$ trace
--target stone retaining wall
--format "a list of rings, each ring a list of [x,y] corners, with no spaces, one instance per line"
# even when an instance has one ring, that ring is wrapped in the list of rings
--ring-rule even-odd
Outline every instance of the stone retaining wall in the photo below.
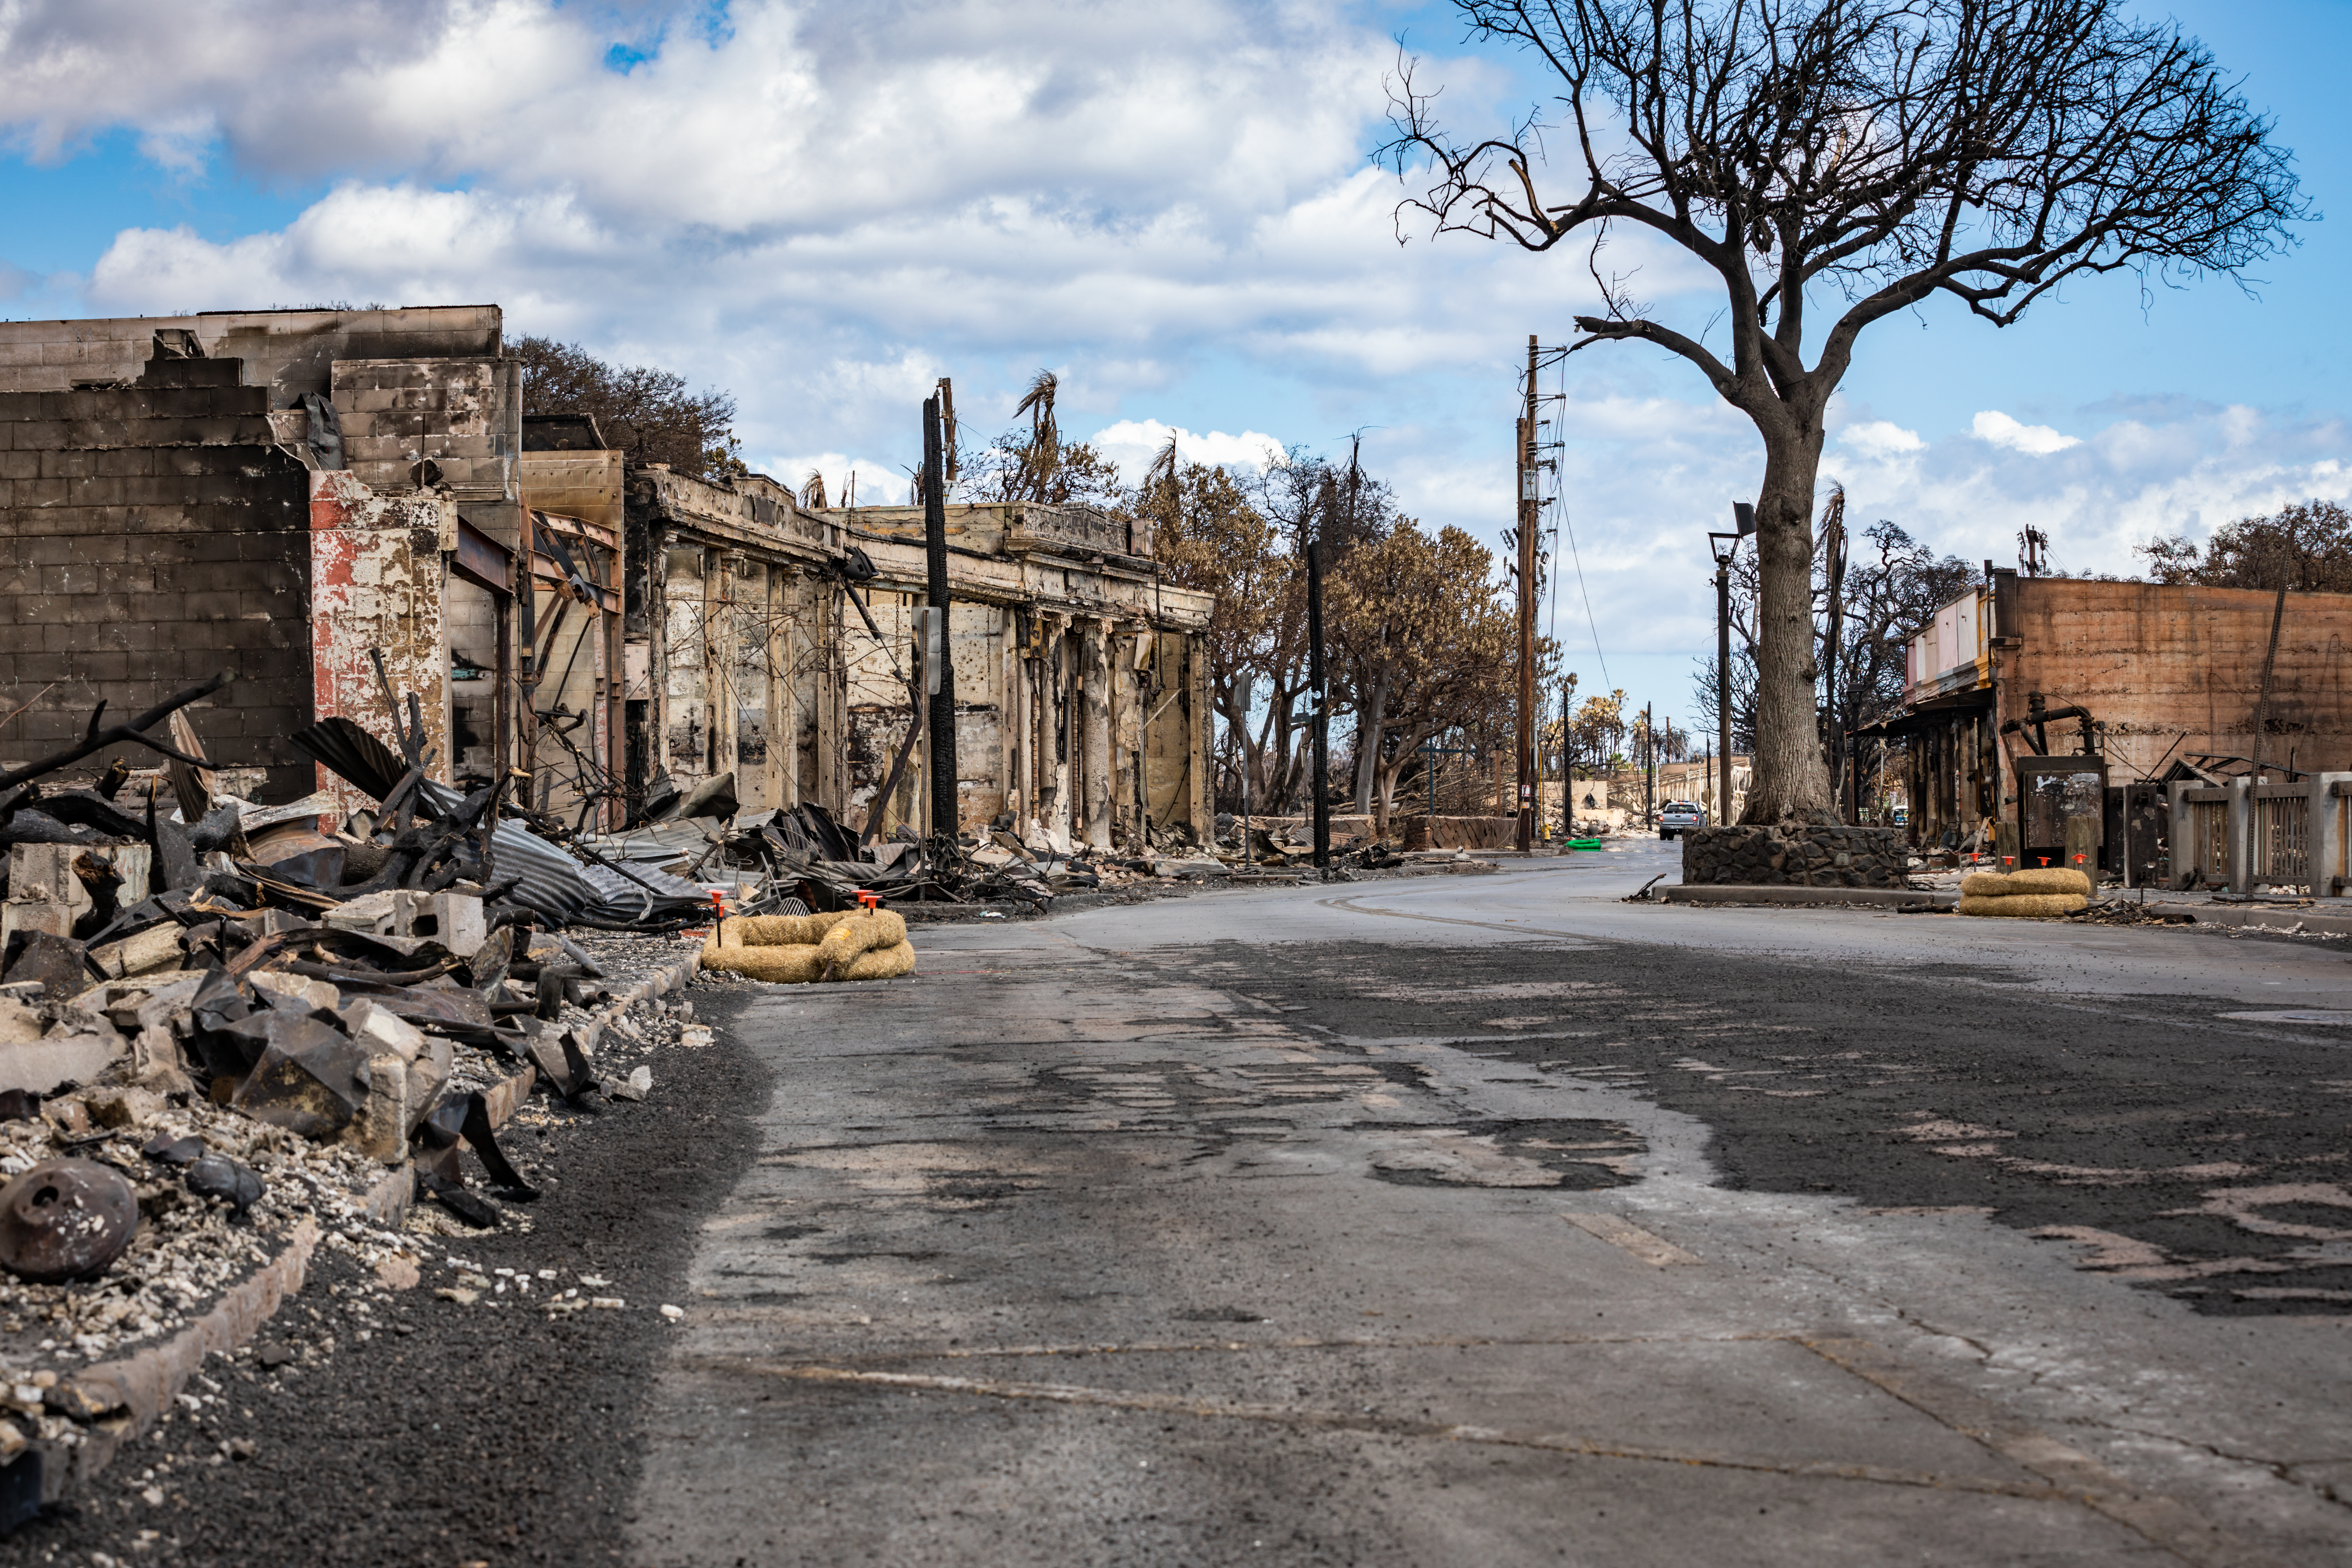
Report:
[[[1684,885],[1772,885],[1896,889],[1905,888],[1908,853],[1902,828],[1870,826],[1732,826],[1695,829],[1682,834]]]

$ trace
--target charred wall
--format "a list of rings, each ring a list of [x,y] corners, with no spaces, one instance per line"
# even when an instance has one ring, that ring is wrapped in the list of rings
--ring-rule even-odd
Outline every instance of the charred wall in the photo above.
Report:
[[[290,759],[282,737],[311,718],[308,471],[274,444],[268,387],[242,385],[240,360],[152,358],[132,383],[75,391],[0,391],[0,656],[5,655],[9,706],[31,704],[0,730],[0,755],[14,761],[54,751],[78,739],[99,700],[124,718],[226,667],[240,681],[192,715],[213,760],[224,767],[268,769],[264,798],[289,799],[310,789],[310,766]],[[131,751],[134,766],[152,763],[152,753]]]
[[[2052,707],[2080,704],[2107,726],[2107,749],[2122,775],[2158,771],[2166,753],[2251,755],[2276,595],[2265,591],[2051,578],[2014,578],[1999,604],[2000,630],[2022,640],[2004,660],[2000,690],[2000,719],[2022,718],[2030,693],[2040,690]],[[2352,595],[2290,593],[2281,620],[2263,757],[2305,771],[2352,769]],[[2074,726],[2053,726],[2053,749],[2073,749]]]

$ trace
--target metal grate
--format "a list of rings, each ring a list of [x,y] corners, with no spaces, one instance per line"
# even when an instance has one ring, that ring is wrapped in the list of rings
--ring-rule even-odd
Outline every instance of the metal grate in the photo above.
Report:
[[[2252,803],[2253,816],[2252,881],[2276,886],[2304,886],[2311,880],[2309,852],[2309,796],[2300,794],[2274,798],[2257,795]]]
[[[2228,802],[2187,802],[2189,816],[2189,831],[2185,849],[2189,852],[2189,865],[2210,882],[2222,882],[2228,879],[2229,855],[2228,836]]]

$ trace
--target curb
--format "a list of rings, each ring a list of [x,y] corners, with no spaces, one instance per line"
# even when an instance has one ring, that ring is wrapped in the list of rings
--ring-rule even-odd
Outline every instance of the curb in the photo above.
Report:
[[[698,948],[677,963],[661,968],[595,1012],[581,1030],[583,1052],[593,1051],[604,1028],[622,1012],[644,999],[681,990],[700,967]],[[405,1163],[391,1170],[370,1189],[362,1203],[370,1220],[383,1228],[396,1230],[404,1222],[414,1199],[414,1176],[410,1166]],[[494,1129],[504,1126],[526,1100],[536,1081],[537,1068],[527,1064],[518,1072],[484,1090],[485,1106]]]
[[[316,1220],[307,1216],[298,1223],[282,1250],[220,1300],[205,1315],[163,1343],[118,1361],[100,1363],[63,1381],[111,1394],[118,1414],[80,1429],[80,1442],[70,1445],[37,1440],[32,1446],[43,1454],[43,1503],[58,1502],[71,1487],[87,1487],[107,1467],[121,1447],[143,1433],[163,1413],[209,1354],[229,1354],[250,1341],[287,1297],[299,1292],[320,1235]]]
[[[404,1159],[370,1187],[361,1204],[369,1219],[383,1229],[398,1230],[413,1207],[415,1179],[412,1164]],[[536,1068],[527,1064],[520,1071],[483,1090],[485,1106],[494,1129],[505,1125],[526,1099],[536,1079]]]
[[[580,1046],[583,1053],[593,1053],[605,1028],[625,1010],[642,1001],[682,990],[700,969],[700,948],[692,948],[679,963],[657,969],[653,974],[639,982],[592,1015],[591,1021],[578,1031]]]
[[[2244,928],[2283,933],[2298,925],[2305,933],[2352,934],[2352,913],[2338,914],[2304,907],[2225,906],[2184,903],[2151,899],[2145,907],[2156,912],[2188,915],[2200,925]]]
[[[1684,885],[1663,889],[1665,903],[1694,905],[1747,905],[1879,908],[1887,909],[1949,907],[1957,902],[1957,896],[1916,890],[1767,885]]]

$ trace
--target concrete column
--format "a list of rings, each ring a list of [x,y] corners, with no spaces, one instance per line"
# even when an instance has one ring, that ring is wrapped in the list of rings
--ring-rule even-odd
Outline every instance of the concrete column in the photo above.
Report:
[[[2243,895],[2252,889],[2250,846],[2252,817],[2252,777],[2242,776],[2230,780],[2226,858],[2228,887],[2231,892]]]
[[[772,718],[772,743],[779,765],[779,806],[785,809],[799,803],[802,797],[801,756],[806,703],[803,694],[810,678],[807,664],[807,585],[801,568],[778,566],[772,571],[777,588],[771,603],[775,606],[778,707]]]
[[[843,616],[856,615],[844,586],[828,584],[814,588],[810,600],[810,626],[816,640],[808,680],[814,710],[816,802],[838,816],[846,807],[849,790],[847,773],[847,668],[844,643]]]
[[[2346,876],[2343,802],[2337,792],[2339,786],[2352,790],[2352,773],[2324,773],[2311,776],[2310,817],[2308,835],[2312,894],[2317,899],[2339,898],[2346,895],[2337,887],[2337,879]]]
[[[721,552],[706,547],[700,552],[701,593],[699,636],[702,673],[702,753],[689,764],[700,776],[712,777],[728,769],[731,737],[723,715],[731,705],[724,697],[730,679],[725,657],[725,557]]]
[[[1209,662],[1202,640],[1194,635],[1183,638],[1185,677],[1192,687],[1183,722],[1187,725],[1190,763],[1187,793],[1187,816],[1199,843],[1204,847],[1214,844],[1213,754]]]
[[[1108,625],[1097,618],[1081,622],[1083,666],[1082,710],[1084,752],[1081,800],[1085,843],[1102,851],[1111,847],[1112,709],[1110,651]]]
[[[650,766],[653,773],[668,773],[672,766],[669,740],[670,700],[669,690],[669,588],[667,531],[657,527],[647,528],[646,590],[646,620],[648,632],[647,664],[647,721],[650,736]]]
[[[764,705],[765,752],[765,804],[780,807],[791,802],[794,732],[790,682],[786,676],[792,660],[791,624],[785,613],[786,568],[772,563],[765,567],[765,619],[761,648],[766,689]]]
[[[1000,812],[1010,815],[1017,835],[1025,807],[1026,784],[1023,770],[1026,734],[1022,653],[1018,642],[1019,611],[1011,605],[1002,608],[1003,656],[998,675],[1001,751],[999,773],[1003,793]]]
[[[1034,831],[1049,842],[1066,847],[1071,843],[1070,785],[1076,774],[1076,748],[1068,731],[1067,689],[1071,651],[1068,617],[1058,615],[1045,615],[1037,668],[1035,773],[1037,801]]]

